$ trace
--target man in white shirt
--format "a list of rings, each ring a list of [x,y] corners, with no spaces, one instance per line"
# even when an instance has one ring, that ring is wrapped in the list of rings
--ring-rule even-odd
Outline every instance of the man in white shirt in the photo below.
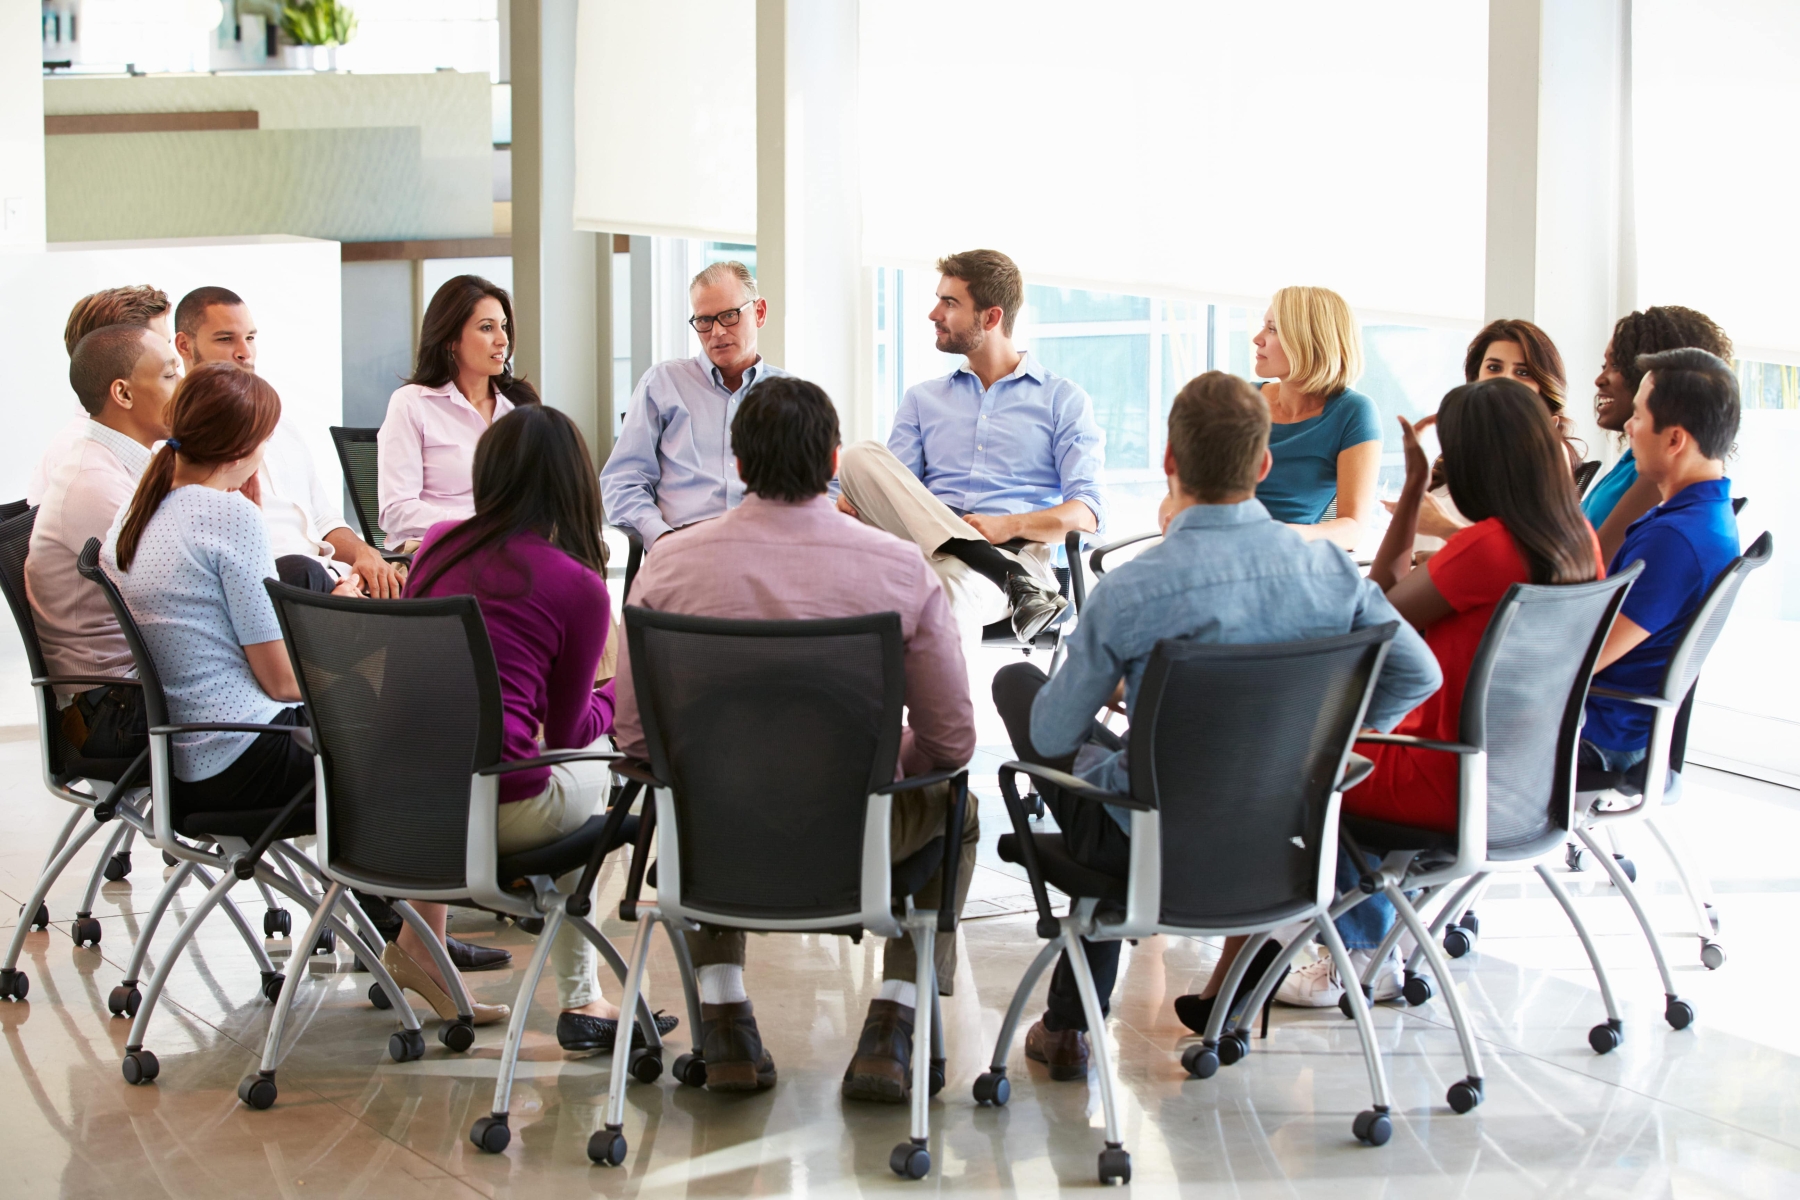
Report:
[[[76,559],[89,538],[104,539],[119,510],[130,504],[155,442],[167,436],[166,411],[182,373],[179,360],[165,336],[140,325],[115,324],[89,332],[76,346],[70,367],[70,381],[88,416],[82,435],[50,469],[25,563],[26,588],[47,666],[52,676],[115,677],[133,674],[131,652],[101,590],[79,577]],[[64,702],[62,729],[71,746],[90,759],[132,757],[145,745],[145,719],[141,689],[130,686],[71,685],[57,689]]]
[[[320,479],[305,441],[284,417],[265,449],[263,466],[243,492],[261,506],[282,581],[329,592],[338,580],[354,571],[360,575],[369,595],[379,598],[399,598],[405,574],[355,534],[343,519],[341,498]],[[249,370],[255,371],[257,330],[243,299],[223,287],[201,287],[185,295],[175,310],[175,348],[188,367],[214,361],[232,361]]]

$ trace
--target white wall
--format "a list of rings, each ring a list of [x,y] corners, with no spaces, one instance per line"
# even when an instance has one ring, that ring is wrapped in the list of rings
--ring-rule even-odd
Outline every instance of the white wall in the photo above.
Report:
[[[148,282],[163,289],[174,302],[196,286],[222,284],[244,297],[259,327],[258,370],[280,393],[285,414],[307,438],[320,474],[328,480],[340,472],[327,428],[342,421],[340,248],[336,242],[269,235],[246,239],[192,239],[122,243],[58,243],[32,248],[0,247],[0,324],[18,346],[27,347],[12,381],[7,437],[0,441],[0,498],[23,497],[31,470],[55,432],[82,412],[67,381],[68,360],[61,343],[69,308],[84,295],[108,287]],[[22,647],[13,633],[0,633],[0,726],[33,723]]]
[[[40,6],[24,0],[0,0],[0,245],[40,243],[45,239],[45,191],[42,70],[40,60]]]

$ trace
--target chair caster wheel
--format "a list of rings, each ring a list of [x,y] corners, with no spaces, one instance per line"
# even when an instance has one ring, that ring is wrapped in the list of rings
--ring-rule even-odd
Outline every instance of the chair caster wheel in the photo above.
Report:
[[[274,1104],[277,1098],[278,1090],[273,1078],[259,1073],[244,1077],[238,1085],[237,1092],[239,1099],[249,1107],[259,1110],[266,1110]]]
[[[29,980],[25,971],[14,968],[0,969],[0,999],[16,1001],[22,1001],[26,999],[29,989]]]
[[[47,904],[40,904],[35,916],[29,923],[29,930],[34,931],[44,931],[48,929],[50,924],[50,917]]]
[[[1457,922],[1472,938],[1479,937],[1480,921],[1474,910],[1467,910]]]
[[[1665,1008],[1665,1019],[1672,1029],[1679,1031],[1687,1028],[1693,1024],[1696,1015],[1692,1004],[1680,998],[1671,997]]]
[[[122,985],[113,988],[108,997],[108,1007],[112,1016],[135,1017],[142,1000],[141,991],[134,985]]]
[[[911,1142],[896,1145],[890,1156],[890,1167],[900,1178],[915,1180],[924,1178],[930,1172],[931,1162],[929,1153],[924,1146]]]
[[[1614,854],[1614,858],[1621,871],[1630,882],[1635,884],[1637,877],[1634,861],[1620,854]]]
[[[439,1042],[454,1053],[462,1053],[468,1050],[475,1040],[475,1033],[472,1025],[460,1019],[441,1024],[437,1034]]]
[[[174,867],[178,865],[178,860],[171,854],[165,850],[161,852],[161,857],[163,864],[167,867]]]
[[[382,1010],[390,1010],[393,1006],[391,1000],[380,983],[376,982],[371,984],[368,990],[367,995],[370,1002],[375,1008]]]
[[[660,1051],[645,1047],[632,1050],[629,1057],[628,1068],[632,1077],[640,1083],[649,1084],[655,1083],[661,1076],[663,1071],[663,1064]]]
[[[71,932],[76,947],[99,947],[101,940],[102,930],[100,920],[90,917],[81,917],[72,923]]]
[[[1473,947],[1473,937],[1461,926],[1455,925],[1447,927],[1443,935],[1443,949],[1449,957],[1459,959],[1467,955]]]
[[[265,938],[269,939],[292,936],[292,916],[286,909],[267,909],[263,916],[263,926]]]
[[[311,952],[314,956],[330,955],[334,954],[336,949],[336,932],[327,928],[321,930]]]
[[[281,990],[285,982],[285,974],[278,972],[271,971],[262,973],[262,993],[267,1001],[272,1004],[278,1002]]]
[[[1401,995],[1409,1006],[1418,1007],[1428,1002],[1435,996],[1431,982],[1426,976],[1408,973],[1405,978]]]
[[[1452,1110],[1459,1114],[1467,1113],[1480,1104],[1483,1098],[1483,1087],[1481,1081],[1470,1078],[1451,1085],[1447,1095],[1447,1101]]]
[[[1622,1023],[1610,1019],[1593,1027],[1588,1034],[1589,1043],[1595,1054],[1607,1054],[1623,1043]]]
[[[996,1107],[1004,1107],[1010,1099],[1010,1082],[1003,1072],[988,1071],[978,1076],[973,1086],[973,1097],[980,1106],[992,1105]]]
[[[1098,1176],[1100,1184],[1129,1184],[1131,1177],[1130,1154],[1121,1147],[1109,1146],[1098,1155]]]
[[[1029,817],[1033,820],[1042,820],[1046,813],[1046,807],[1041,797],[1033,791],[1025,799]]]
[[[1345,1019],[1354,1019],[1354,1011],[1348,998],[1348,991],[1340,995],[1337,1006]],[[1363,993],[1365,1005],[1372,1009],[1374,1004],[1371,989],[1365,987]]]
[[[151,1051],[139,1049],[127,1053],[122,1062],[122,1074],[127,1084],[136,1085],[148,1083],[157,1077],[160,1067],[155,1055]]]
[[[388,1047],[391,1058],[398,1064],[417,1060],[423,1056],[425,1048],[422,1032],[418,1030],[401,1030],[391,1034]]]
[[[1220,1057],[1216,1048],[1203,1045],[1191,1045],[1184,1051],[1181,1061],[1183,1067],[1192,1078],[1207,1079],[1215,1075],[1220,1065]]]
[[[132,867],[130,851],[121,851],[110,856],[103,870],[103,878],[110,882],[117,882],[126,879],[129,875]]]
[[[1249,1054],[1249,1044],[1247,1036],[1240,1032],[1234,1031],[1223,1036],[1218,1044],[1217,1051],[1220,1064],[1228,1066],[1243,1060]]]
[[[705,1059],[699,1055],[691,1053],[684,1053],[676,1058],[672,1067],[672,1076],[681,1085],[693,1088],[700,1088],[705,1085],[707,1071]]]
[[[1702,943],[1701,954],[1701,961],[1704,967],[1709,970],[1716,970],[1725,963],[1727,955],[1724,948],[1719,942],[1707,941]]]
[[[1388,1113],[1372,1110],[1365,1110],[1357,1115],[1353,1122],[1353,1134],[1360,1142],[1372,1146],[1382,1146],[1390,1140],[1392,1132],[1392,1124]]]
[[[477,1119],[473,1124],[469,1134],[470,1141],[480,1150],[485,1153],[496,1154],[502,1153],[510,1143],[510,1133],[506,1116],[490,1116]]]
[[[946,1083],[945,1061],[941,1059],[934,1059],[930,1061],[928,1072],[929,1082],[928,1095],[935,1096],[941,1092]]]
[[[619,1130],[602,1129],[591,1135],[587,1148],[588,1156],[592,1162],[604,1166],[619,1166],[623,1164],[628,1150],[627,1141]]]

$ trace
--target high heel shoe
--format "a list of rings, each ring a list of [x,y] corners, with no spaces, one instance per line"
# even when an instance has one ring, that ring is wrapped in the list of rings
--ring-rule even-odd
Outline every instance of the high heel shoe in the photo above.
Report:
[[[1174,1007],[1178,1019],[1193,1032],[1204,1035],[1218,997],[1203,997],[1196,995],[1186,995],[1175,998]],[[1274,964],[1282,950],[1281,944],[1272,939],[1265,943],[1252,961],[1240,984],[1240,991],[1247,994],[1254,991],[1258,983]],[[1262,1036],[1267,1037],[1269,1013],[1274,994],[1273,989],[1262,1007]]]
[[[424,999],[441,1020],[455,1020],[459,1015],[454,1002],[444,989],[408,954],[394,942],[388,942],[381,953],[382,964],[400,987],[415,992]],[[481,1004],[473,1002],[472,1024],[476,1026],[490,1025],[506,1019],[510,1013],[510,1006]]]

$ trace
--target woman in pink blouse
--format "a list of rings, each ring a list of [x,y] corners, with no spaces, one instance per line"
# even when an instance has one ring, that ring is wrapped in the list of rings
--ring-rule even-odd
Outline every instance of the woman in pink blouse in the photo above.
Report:
[[[453,277],[438,289],[424,315],[414,374],[392,397],[378,437],[380,523],[390,547],[420,537],[436,522],[467,519],[475,513],[471,471],[475,445],[488,426],[515,407],[540,403],[534,388],[511,372],[513,312],[507,291],[473,274]]]

